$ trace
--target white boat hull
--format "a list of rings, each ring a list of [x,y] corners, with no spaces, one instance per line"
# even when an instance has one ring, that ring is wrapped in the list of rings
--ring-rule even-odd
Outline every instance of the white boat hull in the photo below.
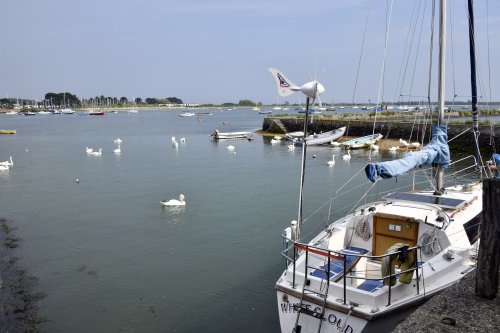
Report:
[[[321,333],[337,333],[341,332],[348,333],[362,333],[369,321],[359,318],[349,316],[346,323],[347,314],[330,309],[325,309],[325,313],[323,322],[321,325]],[[289,332],[293,332],[297,315],[297,310],[293,307],[299,305],[300,299],[290,295],[288,295],[280,291],[277,291],[277,299],[279,310],[281,333]],[[318,328],[320,323],[318,319],[311,316],[302,314],[298,323],[301,327],[300,333],[318,333]],[[307,302],[303,302],[309,309],[318,311],[322,310],[320,306]]]

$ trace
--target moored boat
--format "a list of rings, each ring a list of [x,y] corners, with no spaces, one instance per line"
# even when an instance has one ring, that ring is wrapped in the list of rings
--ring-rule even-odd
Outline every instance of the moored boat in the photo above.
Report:
[[[251,132],[220,132],[216,130],[210,135],[212,136],[214,140],[225,139],[238,139],[240,138],[251,139]]]
[[[384,137],[380,134],[371,134],[373,135],[369,135],[349,140],[342,143],[343,146],[349,149],[356,149],[369,147],[374,144],[375,144],[383,138]]]
[[[98,110],[90,110],[88,113],[88,115],[95,115],[102,116],[104,115],[104,111]]]
[[[178,114],[178,116],[183,117],[190,117],[195,116],[195,113],[191,112],[186,112]]]
[[[329,219],[334,213],[332,207],[339,190],[330,201],[326,227],[309,240],[303,238],[302,229],[305,219],[311,224],[310,218],[302,219],[302,200],[307,144],[303,148],[298,217],[283,232],[283,252],[285,270],[276,283],[281,332],[354,333],[390,331],[407,312],[458,281],[466,274],[474,270],[474,256],[482,214],[482,185],[480,179],[486,171],[474,156],[451,162],[444,112],[444,63],[445,35],[444,26],[446,0],[441,0],[440,39],[438,92],[439,104],[438,123],[432,126],[431,140],[421,151],[408,153],[400,159],[368,164],[365,169],[366,176],[373,183],[413,172],[423,172],[426,180],[433,174],[436,183],[426,181],[421,190],[414,177],[408,192],[393,188],[376,201],[367,204],[363,199],[373,194],[370,187],[347,214],[330,223]],[[473,168],[479,171],[475,181],[468,171]],[[462,167],[466,159],[472,160],[472,166]],[[452,169],[447,179],[444,170],[451,165]],[[307,112],[303,131],[307,133]],[[348,188],[354,176],[341,188]],[[477,131],[477,115],[473,123]],[[446,181],[454,185],[445,187]],[[320,219],[321,226],[326,224]]]
[[[344,135],[345,131],[346,131],[346,127],[340,127],[340,128],[326,132],[315,134],[309,135],[304,139],[308,146],[317,145],[329,144],[337,140]],[[302,144],[304,140],[302,137],[297,138],[296,136],[294,139],[292,133],[289,133],[287,137],[292,139],[296,145]],[[304,133],[302,132],[296,132],[299,133]]]

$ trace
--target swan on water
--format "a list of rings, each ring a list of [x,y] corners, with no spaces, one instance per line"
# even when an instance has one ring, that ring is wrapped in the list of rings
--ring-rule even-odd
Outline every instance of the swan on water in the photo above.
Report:
[[[294,144],[290,144],[289,146],[288,144],[288,148],[291,152],[292,151],[295,149],[295,145]]]
[[[183,138],[180,138],[180,142],[183,143],[185,143],[185,137],[181,137]]]
[[[13,163],[12,156],[10,156],[8,161],[0,162],[0,166],[4,166],[8,167],[13,166]]]
[[[0,171],[5,171],[9,170],[9,167],[8,166],[0,165]]]
[[[409,146],[408,142],[402,139],[399,140],[399,141],[401,145],[407,147]]]
[[[278,139],[273,139],[275,138],[271,139],[271,143],[274,144],[278,143],[281,141]]]
[[[122,143],[122,140],[119,138],[117,138],[113,140],[115,142],[113,143],[120,144]]]
[[[86,147],[86,152],[87,154],[91,154],[93,151],[93,149],[88,147]]]
[[[186,205],[185,198],[183,194],[180,194],[178,200],[174,199],[161,201],[161,204],[165,206],[184,206]]]
[[[174,148],[178,148],[178,144],[179,145],[177,141],[173,140],[175,141],[172,141],[172,145]]]
[[[94,151],[90,153],[90,155],[95,156],[101,156],[102,154],[102,150],[100,147],[99,151]]]
[[[234,151],[235,147],[236,146],[230,145],[229,144],[226,148],[230,151]]]
[[[114,153],[119,154],[121,153],[121,147],[119,144],[117,148],[113,150]]]
[[[335,147],[339,147],[341,144],[340,143],[335,141],[331,141],[331,143],[330,144]]]
[[[347,150],[347,154],[342,156],[342,157],[344,161],[347,161],[351,159],[350,150]]]
[[[172,143],[176,142],[176,137],[174,136],[171,137],[171,141]]]
[[[330,160],[326,163],[330,166],[336,165],[335,164],[335,156],[336,155],[332,154],[332,160]]]

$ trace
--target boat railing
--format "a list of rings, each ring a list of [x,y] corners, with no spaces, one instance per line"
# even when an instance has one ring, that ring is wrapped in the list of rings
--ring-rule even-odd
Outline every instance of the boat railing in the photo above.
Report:
[[[342,262],[343,268],[342,273],[342,281],[343,297],[341,300],[345,306],[347,303],[347,280],[379,281],[383,281],[384,285],[388,287],[388,295],[387,306],[391,305],[392,291],[394,287],[392,282],[398,278],[401,274],[415,272],[416,276],[416,295],[420,295],[420,281],[423,277],[423,270],[421,264],[419,268],[419,262],[418,257],[422,258],[421,246],[408,247],[405,251],[408,253],[412,251],[415,259],[413,267],[406,270],[402,270],[392,273],[390,268],[388,275],[377,277],[372,277],[360,276],[349,274],[347,265],[348,261],[347,257],[364,258],[368,260],[374,260],[381,261],[381,265],[383,265],[384,258],[393,259],[395,255],[403,254],[403,250],[399,250],[381,255],[347,253],[327,249],[320,247],[294,241],[283,235],[284,243],[284,248],[281,255],[285,258],[285,272],[292,264],[292,286],[294,289],[298,286],[297,282],[297,262],[301,254],[305,254],[304,265],[304,284],[309,283],[308,278],[308,270],[313,269],[322,271],[325,275],[323,279],[328,285],[330,282],[330,274],[333,264],[331,258]],[[325,257],[327,261],[326,269],[309,265],[309,253]]]

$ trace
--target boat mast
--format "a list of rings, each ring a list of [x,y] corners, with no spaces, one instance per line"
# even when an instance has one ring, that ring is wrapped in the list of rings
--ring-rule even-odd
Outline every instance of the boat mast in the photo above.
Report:
[[[304,130],[302,146],[302,157],[300,185],[299,196],[299,205],[297,222],[297,240],[301,238],[302,213],[303,209],[303,190],[305,174],[306,150],[307,145],[306,142],[308,123],[309,105],[310,99],[308,95],[306,98],[306,106],[304,124]]]
[[[473,128],[475,141],[476,155],[476,160],[479,162],[481,159],[478,143],[479,134],[478,121],[477,96],[476,71],[475,43],[474,23],[473,0],[468,0],[469,30],[469,36],[470,58],[471,80],[472,106]]]
[[[440,0],[440,18],[439,20],[440,24],[439,47],[439,57],[438,66],[439,70],[438,79],[438,125],[444,124],[445,120],[444,116],[445,98],[445,79],[446,35],[446,0]],[[440,164],[435,167],[435,172],[436,188],[435,195],[443,195],[444,173],[444,169]]]

